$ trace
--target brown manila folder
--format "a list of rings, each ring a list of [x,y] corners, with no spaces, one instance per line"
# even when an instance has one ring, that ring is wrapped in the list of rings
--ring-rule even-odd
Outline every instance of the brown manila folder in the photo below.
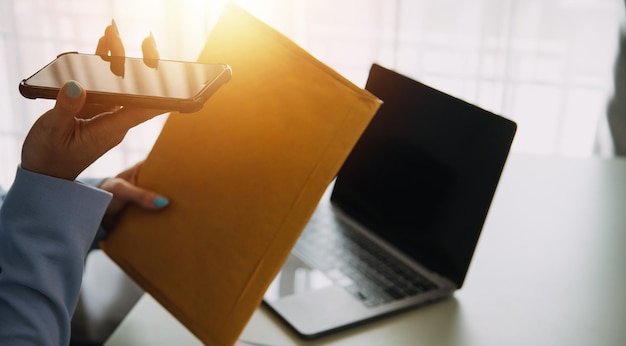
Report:
[[[131,206],[122,215],[116,228],[100,246],[127,273],[204,343],[210,345],[233,345],[262,300],[264,293],[284,262],[323,194],[382,102],[374,96],[351,83],[279,33],[235,5],[228,5],[207,39],[200,61],[229,63],[233,72],[232,79],[213,95],[201,110],[192,114],[170,114],[138,177],[138,184],[163,194],[170,199],[170,205],[160,213],[146,212]]]

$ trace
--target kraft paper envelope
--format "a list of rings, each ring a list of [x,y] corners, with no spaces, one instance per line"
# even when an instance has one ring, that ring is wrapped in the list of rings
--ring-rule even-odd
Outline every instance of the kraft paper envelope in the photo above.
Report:
[[[199,61],[228,63],[233,69],[232,79],[213,95],[201,110],[192,114],[171,114],[140,172],[138,183],[170,198],[170,204],[162,213],[146,212],[131,206],[122,216],[116,228],[101,245],[109,256],[204,343],[211,345],[233,345],[262,299],[265,291],[279,270],[313,212],[319,200],[382,102],[366,91],[357,87],[270,27],[234,5],[228,5],[209,36]]]

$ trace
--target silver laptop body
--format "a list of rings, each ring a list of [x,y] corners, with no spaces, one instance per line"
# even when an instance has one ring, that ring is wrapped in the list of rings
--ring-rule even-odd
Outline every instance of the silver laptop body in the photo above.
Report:
[[[514,122],[441,92],[374,63],[371,69],[366,88],[383,100],[383,104],[341,169],[335,181],[328,189],[279,274],[265,294],[264,302],[297,333],[304,338],[314,338],[383,316],[451,296],[463,283],[516,130]]]

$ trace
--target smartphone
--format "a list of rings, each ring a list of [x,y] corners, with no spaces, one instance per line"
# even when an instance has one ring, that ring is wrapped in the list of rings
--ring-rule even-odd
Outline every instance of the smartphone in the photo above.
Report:
[[[59,90],[67,80],[75,80],[81,83],[86,90],[88,103],[116,106],[133,106],[183,112],[187,113],[199,110],[214,92],[231,79],[232,71],[229,64],[189,62],[183,61],[104,56],[71,52],[62,54],[31,76],[21,81],[19,88],[20,93],[27,98],[55,99]]]

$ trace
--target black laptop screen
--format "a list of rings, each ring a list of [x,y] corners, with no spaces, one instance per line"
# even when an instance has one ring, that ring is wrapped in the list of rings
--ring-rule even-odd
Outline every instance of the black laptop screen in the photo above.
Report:
[[[442,273],[461,287],[516,131],[516,123],[441,92],[374,64],[370,73],[366,88],[384,102],[339,172],[331,198],[332,203],[348,215],[408,255],[436,272]]]

